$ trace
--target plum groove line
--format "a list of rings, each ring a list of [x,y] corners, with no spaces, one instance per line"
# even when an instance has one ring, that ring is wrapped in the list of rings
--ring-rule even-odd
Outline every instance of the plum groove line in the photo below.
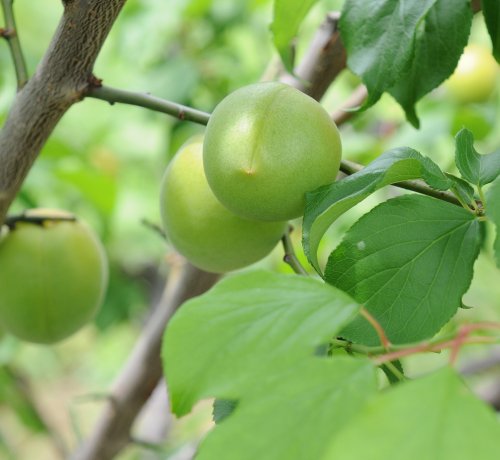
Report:
[[[111,104],[120,103],[138,106],[173,116],[181,120],[194,122],[206,126],[210,118],[210,113],[202,111],[170,101],[145,93],[141,93],[123,90],[105,86],[89,87],[85,97],[94,98],[109,102]],[[434,190],[421,181],[415,180],[399,182],[391,185],[401,188],[409,190],[433,197],[450,203],[461,207],[461,205],[457,198],[451,193],[438,190]],[[351,175],[362,170],[364,167],[357,163],[347,160],[341,160],[341,164],[340,169],[344,174]]]

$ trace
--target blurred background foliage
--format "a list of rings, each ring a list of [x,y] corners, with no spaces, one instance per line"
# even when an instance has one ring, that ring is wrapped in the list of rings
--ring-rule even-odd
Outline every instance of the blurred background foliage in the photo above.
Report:
[[[160,179],[168,160],[188,137],[204,131],[202,127],[143,109],[88,99],[73,106],[54,131],[10,212],[14,213],[30,207],[66,208],[89,222],[103,238],[111,263],[111,276],[106,302],[95,323],[57,346],[43,347],[21,343],[8,335],[0,339],[0,459],[57,459],[55,446],[64,444],[73,449],[80,433],[87,434],[99,413],[99,402],[128,355],[168,273],[168,245],[144,222],[159,223],[158,198]],[[234,3],[221,0],[128,0],[97,62],[95,74],[110,86],[144,92],[210,112],[226,94],[241,86],[260,80],[270,62],[277,59],[268,29],[272,19],[271,0],[242,0]],[[500,147],[499,86],[494,94],[482,104],[460,104],[441,86],[417,105],[423,126],[417,131],[405,122],[402,110],[386,95],[378,104],[341,128],[345,158],[366,164],[388,148],[407,145],[430,157],[448,171],[453,172],[454,134],[464,125],[475,134],[478,150],[484,154]],[[30,71],[34,72],[55,30],[62,11],[61,2],[15,1],[19,33]],[[476,264],[476,276],[464,303],[475,308],[459,312],[462,320],[499,320],[500,284],[491,253],[485,252]],[[131,446],[119,458],[166,458],[184,443],[196,441],[210,424],[210,405],[203,405],[191,416],[175,423],[160,455],[147,457],[143,448]],[[400,191],[387,188],[341,218],[322,244],[323,261],[351,224],[370,208]],[[327,11],[339,10],[343,1],[326,0],[314,7],[301,28],[296,52],[299,60]],[[15,94],[15,78],[7,47],[0,47],[0,122],[4,119]],[[330,112],[338,108],[360,81],[346,69],[331,88],[322,102]],[[470,41],[490,47],[482,18],[476,15]],[[444,357],[417,358],[408,367],[418,372],[443,362]],[[291,270],[281,262],[282,250],[278,249],[260,265],[286,272]],[[306,262],[301,252],[299,230],[292,234],[300,257]],[[493,231],[487,227],[486,238],[492,241]]]

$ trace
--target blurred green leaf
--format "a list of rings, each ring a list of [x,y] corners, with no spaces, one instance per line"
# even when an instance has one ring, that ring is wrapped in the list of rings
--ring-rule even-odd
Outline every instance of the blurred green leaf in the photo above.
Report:
[[[360,306],[342,292],[315,279],[258,271],[233,276],[223,279],[207,293],[184,304],[169,323],[164,337],[162,354],[164,369],[170,392],[173,412],[179,416],[189,412],[195,402],[204,397],[215,397],[227,399],[239,399],[248,387],[257,384],[278,364],[295,362],[314,353],[316,347],[326,342],[350,321],[354,318]]]
[[[4,365],[0,367],[0,402],[7,404],[11,408],[22,423],[33,432],[40,433],[48,433],[46,425],[39,415],[38,410],[34,405],[26,382],[10,365]]]
[[[462,297],[469,287],[473,273],[473,265],[478,255],[480,242],[479,225],[473,214],[458,206],[425,196],[413,194],[395,198],[379,205],[353,225],[342,242],[330,255],[325,272],[325,280],[352,296],[366,308],[378,321],[392,343],[411,343],[431,337],[454,315],[461,304]],[[380,340],[375,330],[364,318],[358,317],[340,334],[348,340],[369,345],[378,345]]]
[[[480,459],[485,460],[497,460],[500,449],[500,425],[494,412],[470,392],[455,371],[450,368],[445,368],[436,373],[399,385],[377,396],[363,408],[358,416],[350,420],[344,431],[334,438],[328,454],[321,458],[325,460],[421,460],[425,459],[458,460]]]
[[[201,445],[197,456],[198,460],[227,459],[250,460],[260,459],[273,460],[309,460],[322,458],[328,446],[330,439],[352,420],[365,403],[376,392],[376,380],[373,366],[367,362],[350,358],[320,359],[310,358],[296,366],[286,368],[267,376],[249,393],[242,399],[233,413],[210,433]]]
[[[318,0],[274,0],[274,8],[273,21],[271,25],[271,30],[273,33],[274,43],[281,57],[283,63],[288,72],[293,73],[294,57],[293,40],[296,36],[300,25],[311,8]]]

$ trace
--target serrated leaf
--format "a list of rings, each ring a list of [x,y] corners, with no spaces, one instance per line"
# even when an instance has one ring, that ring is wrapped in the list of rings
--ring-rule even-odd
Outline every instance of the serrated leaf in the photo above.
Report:
[[[421,460],[425,459],[446,460],[496,460],[500,451],[500,425],[494,412],[472,394],[453,370],[448,367],[434,374],[396,386],[376,397],[364,407],[358,417],[351,420],[344,431],[334,438],[329,452],[321,460]]]
[[[456,136],[456,149],[455,158],[456,164],[463,178],[475,185],[480,186],[487,184],[491,182],[500,175],[500,150],[489,154],[482,155],[477,152],[474,147],[474,138],[472,133],[466,129],[462,129]]]
[[[293,52],[292,41],[296,36],[299,28],[306,15],[317,0],[274,0],[274,8],[273,21],[271,25],[271,30],[273,34],[274,44],[280,55],[283,63],[287,71],[293,73]]]
[[[342,180],[320,188],[306,195],[306,205],[303,224],[303,243],[304,251],[311,265],[321,274],[317,254],[320,241],[326,231],[339,216],[362,201],[377,190],[387,185],[403,181],[422,178],[430,186],[436,189],[445,190],[451,186],[451,182],[433,161],[410,148],[402,147],[386,151],[364,169]]]
[[[264,379],[254,388],[252,392],[244,397],[233,414],[210,433],[200,447],[197,460],[253,460],[257,459],[276,460],[309,460],[322,458],[328,448],[331,437],[350,421],[376,391],[376,380],[373,366],[367,362],[350,358],[322,359],[311,358],[295,367],[287,368]]]
[[[482,0],[481,3],[483,14],[492,43],[493,47],[493,55],[500,64],[500,2],[497,0]]]
[[[487,217],[495,224],[496,228],[496,238],[494,244],[494,251],[497,265],[500,269],[500,178],[497,178],[492,184],[489,189],[486,197],[486,201]]]
[[[395,198],[379,205],[353,225],[342,242],[330,255],[325,272],[325,280],[348,293],[365,306],[381,325],[392,343],[405,343],[418,341],[432,336],[447,322],[460,306],[462,297],[469,287],[473,272],[473,264],[478,254],[480,241],[478,222],[472,214],[462,208],[430,197],[418,195],[408,195]],[[345,339],[371,345],[379,344],[379,338],[370,324],[359,316],[341,334]]]
[[[472,11],[470,5],[470,0],[437,0],[433,6],[426,15],[422,31],[415,34],[414,49],[412,57],[395,86],[388,89],[389,93],[398,101],[405,111],[408,120],[414,127],[419,128],[419,121],[415,109],[416,102],[425,95],[438,86],[448,77],[452,74],[467,43],[472,20]]]
[[[408,66],[413,54],[415,38],[418,27],[437,0],[424,0],[417,2],[401,2],[397,0],[352,0],[345,2],[340,21],[341,35],[347,51],[349,68],[361,77],[367,88],[369,94],[365,106],[367,107],[377,102],[383,92],[394,85]]]
[[[346,294],[318,280],[298,276],[259,271],[232,276],[222,280],[209,292],[184,304],[169,323],[165,333],[162,356],[174,413],[182,415],[188,412],[196,401],[205,397],[215,397],[227,399],[238,399],[247,387],[259,382],[268,370],[282,363],[291,363],[314,354],[316,348],[327,341],[354,318],[359,309],[358,305]]]
[[[458,197],[461,202],[467,205],[475,202],[474,190],[472,186],[466,181],[451,174],[446,173],[446,175],[450,180],[452,182],[452,186],[450,188],[454,194]]]

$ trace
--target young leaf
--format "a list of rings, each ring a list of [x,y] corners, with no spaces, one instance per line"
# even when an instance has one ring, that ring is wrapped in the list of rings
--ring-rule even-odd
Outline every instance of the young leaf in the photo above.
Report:
[[[366,108],[377,102],[383,92],[390,92],[403,107],[410,122],[417,127],[419,123],[413,106],[419,99],[446,79],[453,71],[467,42],[472,18],[469,0],[423,0],[419,2],[402,2],[398,0],[351,0],[345,3],[340,22],[340,26],[348,57],[348,66],[361,77],[368,89],[368,98],[364,106]]]
[[[303,224],[303,243],[304,251],[310,263],[321,274],[317,254],[318,247],[321,239],[328,228],[338,217],[377,190],[387,185],[407,180],[422,178],[433,188],[441,190],[447,190],[452,184],[449,180],[434,162],[411,148],[401,147],[385,152],[364,169],[342,180],[320,188],[306,195],[306,206]]]
[[[470,183],[462,179],[451,174],[446,173],[446,176],[449,178],[453,185],[450,188],[463,204],[468,205],[475,202],[474,190]]]
[[[472,20],[472,11],[470,5],[470,0],[437,0],[434,5],[428,12],[424,21],[422,33],[415,33],[414,52],[408,65],[395,85],[387,90],[398,101],[405,111],[408,120],[414,127],[419,128],[419,122],[415,109],[415,105],[418,100],[442,83],[448,77],[452,74],[467,43]]]
[[[475,149],[473,145],[474,139],[473,135],[468,129],[462,129],[456,136],[456,164],[463,178],[477,186],[481,186],[491,182],[500,175],[500,150],[486,155],[480,155]]]
[[[482,0],[481,4],[485,20],[489,34],[490,35],[493,47],[493,55],[500,64],[500,2],[497,0]]]
[[[500,451],[500,424],[492,410],[472,394],[452,369],[446,368],[434,374],[396,386],[376,397],[364,407],[358,417],[351,419],[345,429],[338,436],[334,437],[331,447],[322,460],[421,460],[425,459],[456,460],[480,459],[485,460],[496,460]]]
[[[182,415],[188,412],[196,401],[204,397],[217,397],[227,399],[239,399],[245,388],[260,382],[266,372],[282,362],[291,363],[313,354],[319,345],[326,342],[351,321],[359,310],[359,306],[346,294],[315,279],[267,272],[252,272],[233,276],[222,280],[209,292],[184,304],[169,323],[165,333],[162,356],[174,413]]]
[[[404,195],[390,200],[378,206],[352,226],[341,243],[331,254],[325,272],[325,280],[348,293],[365,306],[381,325],[392,343],[405,343],[422,340],[435,334],[451,317],[461,305],[461,299],[471,283],[474,262],[478,254],[480,241],[479,224],[472,214],[462,208],[430,197],[417,195]],[[379,344],[379,339],[373,328],[365,319],[359,317],[340,334],[346,339],[372,345]]]
[[[376,390],[376,380],[373,366],[364,361],[347,358],[326,359],[310,358],[297,366],[285,368],[280,372],[266,377],[255,386],[252,392],[243,398],[233,414],[210,433],[200,447],[196,460],[226,459],[251,460],[259,459],[274,460],[309,460],[322,458],[328,448],[330,439],[354,417]]]
[[[487,215],[492,221],[496,227],[496,237],[494,245],[494,249],[497,265],[500,269],[500,178],[497,178],[490,187],[487,194],[486,205],[487,211]]]
[[[274,7],[273,23],[271,25],[271,30],[273,34],[275,46],[279,53],[287,71],[293,73],[293,57],[292,40],[294,39],[303,20],[311,8],[318,0],[274,0]]]

